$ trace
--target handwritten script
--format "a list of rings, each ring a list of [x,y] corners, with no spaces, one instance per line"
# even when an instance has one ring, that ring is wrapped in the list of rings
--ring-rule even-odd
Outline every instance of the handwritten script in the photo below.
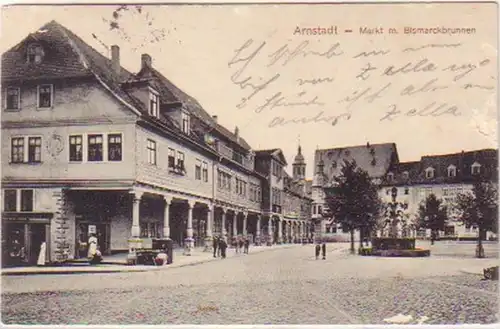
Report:
[[[368,115],[378,122],[401,122],[402,118],[423,117],[457,117],[470,114],[464,99],[469,94],[475,97],[488,97],[488,93],[494,93],[496,86],[491,79],[485,79],[495,68],[494,59],[486,57],[472,60],[460,55],[464,44],[457,42],[452,43],[418,44],[397,48],[384,47],[374,48],[372,43],[365,49],[352,50],[351,45],[335,41],[293,41],[280,45],[273,40],[248,39],[235,48],[227,63],[230,79],[240,100],[235,105],[237,109],[253,111],[257,115],[269,115],[268,127],[277,127],[295,124],[328,124],[334,126],[358,116]],[[450,52],[456,55],[450,57]]]

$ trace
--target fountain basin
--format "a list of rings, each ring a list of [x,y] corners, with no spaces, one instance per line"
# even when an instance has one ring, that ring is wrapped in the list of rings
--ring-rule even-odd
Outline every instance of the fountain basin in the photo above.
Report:
[[[371,248],[359,248],[359,254],[363,256],[368,256],[391,257],[430,257],[430,250],[417,248],[413,249],[396,249],[380,250],[382,249],[374,250]]]
[[[430,250],[415,247],[415,238],[406,238],[384,237],[378,237],[372,239],[372,248],[360,248],[358,253],[363,256],[397,257],[430,257]]]

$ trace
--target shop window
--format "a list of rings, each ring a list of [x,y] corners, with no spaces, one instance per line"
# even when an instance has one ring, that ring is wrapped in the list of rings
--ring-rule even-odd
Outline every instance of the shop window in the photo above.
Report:
[[[4,211],[13,211],[11,212],[17,211],[17,190],[8,189],[4,191]]]
[[[103,136],[101,135],[89,135],[88,138],[88,161],[102,161],[103,159]]]
[[[83,159],[83,149],[82,136],[80,135],[69,136],[69,160],[72,161],[82,161]]]
[[[122,159],[122,138],[121,134],[109,134],[108,137],[108,161],[121,161]]]
[[[26,211],[28,212],[33,211],[33,200],[34,202],[33,195],[33,190],[21,190],[21,211]]]
[[[142,223],[141,224],[141,237],[149,238],[153,238],[160,237],[160,230],[159,223],[153,222],[144,222]]]

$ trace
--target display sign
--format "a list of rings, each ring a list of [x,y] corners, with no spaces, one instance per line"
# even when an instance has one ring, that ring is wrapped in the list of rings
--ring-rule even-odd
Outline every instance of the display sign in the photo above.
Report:
[[[88,228],[88,233],[91,234],[96,234],[96,225],[89,225]]]

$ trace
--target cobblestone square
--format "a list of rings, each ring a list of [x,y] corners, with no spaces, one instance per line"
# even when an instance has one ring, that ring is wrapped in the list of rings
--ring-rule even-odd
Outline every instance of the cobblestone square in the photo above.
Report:
[[[202,264],[151,272],[133,273],[21,276],[4,277],[2,281],[2,320],[6,324],[385,324],[384,320],[399,314],[412,316],[412,324],[426,316],[425,324],[484,324],[496,322],[498,309],[498,282],[482,281],[479,274],[464,273],[464,269],[485,267],[498,262],[492,258],[480,260],[472,258],[438,256],[422,259],[363,257],[346,253],[347,244],[328,244],[327,260],[315,260],[312,245],[275,249],[248,255],[243,254]],[[445,248],[437,246],[435,252]]]

